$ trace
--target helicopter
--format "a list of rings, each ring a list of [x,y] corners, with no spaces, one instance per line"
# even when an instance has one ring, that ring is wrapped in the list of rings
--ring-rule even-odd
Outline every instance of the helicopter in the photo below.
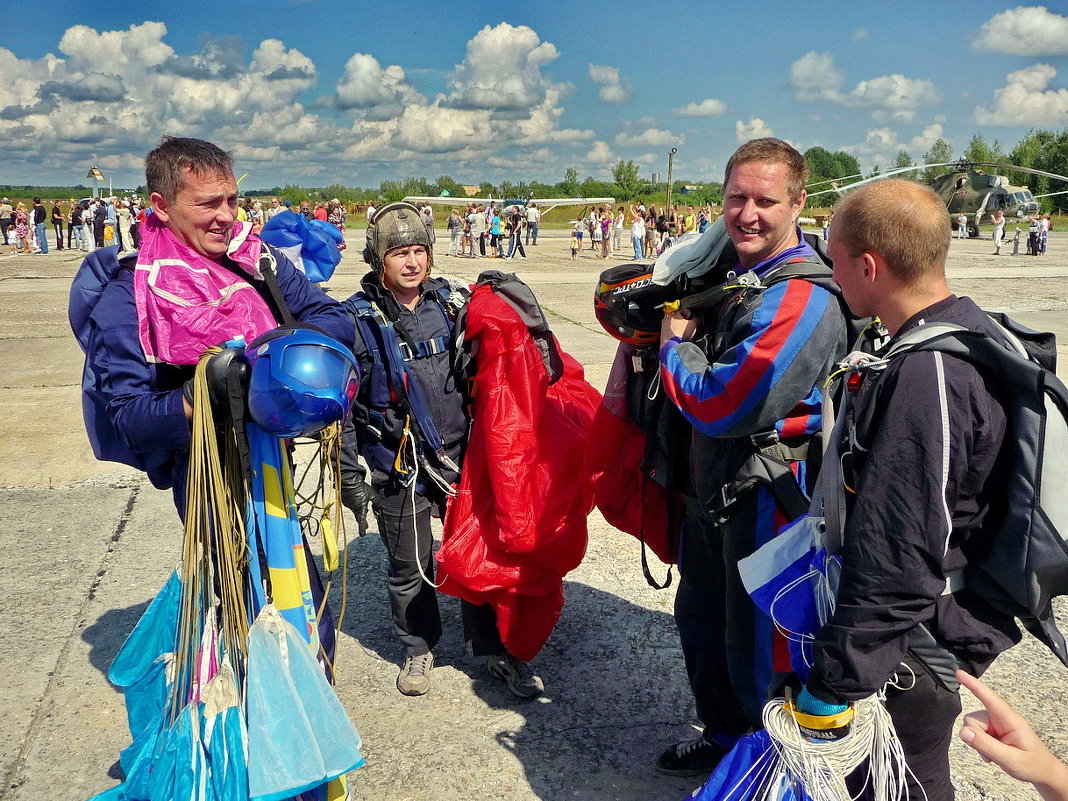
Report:
[[[968,218],[967,228],[970,237],[979,237],[979,225],[992,222],[992,213],[1000,208],[1007,219],[1024,219],[1039,211],[1039,203],[1028,187],[1011,185],[1006,176],[986,172],[983,168],[1010,170],[1048,177],[1068,183],[1068,177],[1036,169],[1012,165],[973,162],[963,158],[955,162],[922,165],[892,169],[850,184],[839,186],[838,182],[849,178],[820,182],[811,186],[831,183],[833,188],[810,193],[809,198],[834,192],[844,192],[872,181],[913,171],[950,166],[951,171],[937,177],[927,184],[946,202],[948,222],[951,228],[956,227],[958,217],[962,214]]]

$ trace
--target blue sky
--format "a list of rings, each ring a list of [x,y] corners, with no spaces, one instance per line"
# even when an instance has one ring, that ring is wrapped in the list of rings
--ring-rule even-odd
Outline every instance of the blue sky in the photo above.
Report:
[[[903,147],[917,161],[940,135],[960,154],[975,132],[1011,147],[1029,128],[1068,128],[1068,4],[1016,6],[993,2],[850,2],[733,4],[618,2],[603,4],[288,0],[76,3],[59,0],[35,12],[33,25],[5,25],[0,33],[0,183],[79,183],[94,164],[120,187],[141,184],[143,156],[163,134],[204,136],[232,151],[251,188],[287,183],[377,186],[382,179],[449,174],[462,183],[561,179],[567,167],[605,179],[619,158],[638,161],[642,173],[666,172],[667,151],[677,146],[676,174],[695,180],[720,180],[725,161],[740,141],[760,135],[778,135],[803,150],[815,145],[854,153],[864,169],[888,165]]]

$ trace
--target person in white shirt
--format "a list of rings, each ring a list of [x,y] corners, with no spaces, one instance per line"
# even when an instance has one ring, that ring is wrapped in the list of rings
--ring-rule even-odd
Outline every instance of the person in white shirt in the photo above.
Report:
[[[536,202],[530,202],[526,209],[526,219],[527,223],[526,230],[526,244],[536,246],[539,229],[541,214]]]
[[[631,234],[635,260],[643,259],[645,235],[645,221],[643,213],[632,213],[632,217]]]

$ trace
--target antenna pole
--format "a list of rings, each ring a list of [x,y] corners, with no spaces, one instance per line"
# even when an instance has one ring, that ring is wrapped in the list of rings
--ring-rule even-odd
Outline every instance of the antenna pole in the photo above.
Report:
[[[673,147],[669,153],[668,159],[667,182],[667,210],[669,214],[670,212],[672,204],[673,184],[673,161],[674,157],[677,152],[677,148]]]

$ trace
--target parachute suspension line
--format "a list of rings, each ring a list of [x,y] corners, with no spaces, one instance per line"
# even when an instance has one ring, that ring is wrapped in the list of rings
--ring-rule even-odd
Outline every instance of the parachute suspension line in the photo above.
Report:
[[[440,588],[441,584],[436,584],[427,577],[422,565],[422,561],[419,551],[419,539],[418,522],[416,516],[416,484],[419,474],[419,461],[415,437],[407,436],[402,443],[402,447],[410,447],[413,468],[408,485],[410,491],[414,538],[414,551],[416,564],[423,581],[434,589]],[[426,471],[440,487],[443,481],[433,470]],[[446,489],[450,497],[455,495],[455,490],[450,486]],[[433,546],[431,538],[431,551]]]
[[[661,373],[658,367],[655,373],[654,377],[650,382],[646,392],[646,396],[647,400],[652,401],[656,399],[659,394],[661,386]]]
[[[790,775],[796,778],[812,801],[838,801],[852,797],[845,784],[846,777],[863,764],[868,763],[864,790],[870,790],[873,801],[899,801],[908,797],[906,777],[910,772],[892,721],[884,706],[885,696],[880,693],[854,703],[855,716],[848,733],[840,740],[813,742],[805,737],[783,699],[772,700],[764,707],[763,718],[765,728],[782,763]]]
[[[182,588],[175,659],[175,690],[171,697],[170,715],[172,723],[182,708],[198,694],[198,685],[210,678],[202,672],[217,656],[229,657],[235,667],[245,665],[248,619],[245,593],[246,547],[244,519],[245,491],[233,429],[229,426],[225,433],[226,466],[220,458],[219,442],[207,386],[205,366],[209,358],[222,350],[216,347],[206,350],[196,368],[193,381],[192,434],[188,465],[181,574]],[[214,639],[217,629],[221,654],[202,653]]]
[[[302,529],[309,537],[320,536],[323,555],[323,564],[328,573],[324,588],[322,604],[316,609],[316,623],[321,622],[333,585],[335,571],[341,566],[341,600],[334,631],[340,636],[347,605],[348,563],[348,540],[340,496],[341,480],[340,451],[341,447],[342,423],[335,423],[326,427],[308,442],[316,444],[316,455],[309,460],[294,489],[295,499],[300,510],[298,516]],[[320,641],[319,658],[328,666],[332,674],[336,676],[335,669],[324,647]],[[302,493],[305,482],[312,480],[313,474],[317,479],[310,492]],[[341,546],[339,559],[339,541]]]

